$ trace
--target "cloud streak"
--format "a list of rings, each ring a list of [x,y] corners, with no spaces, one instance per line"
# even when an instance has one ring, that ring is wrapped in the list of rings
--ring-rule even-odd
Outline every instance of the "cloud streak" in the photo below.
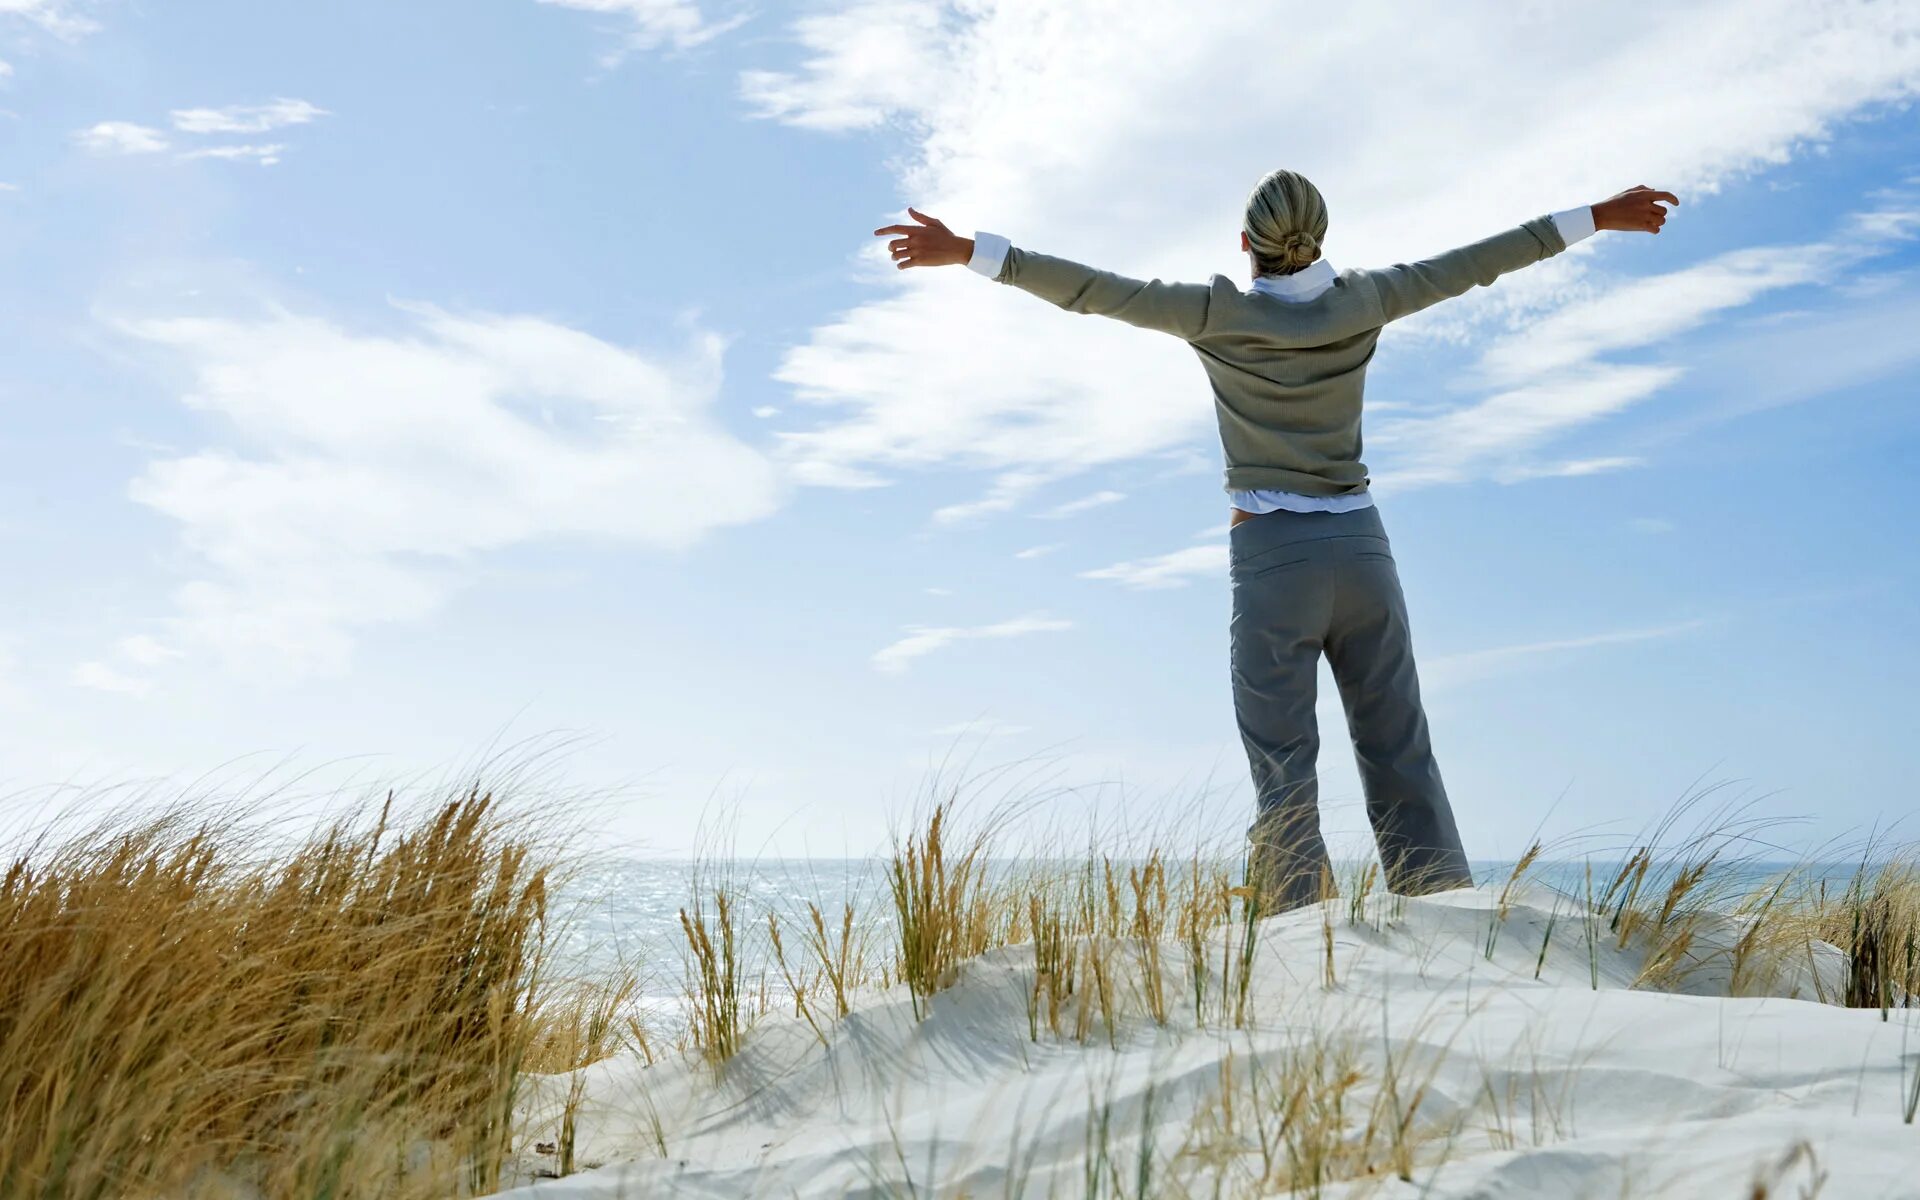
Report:
[[[217,108],[176,109],[169,114],[173,130],[191,137],[236,134],[257,134],[309,123],[329,113],[306,100],[282,98],[260,105],[240,105]],[[84,149],[99,155],[156,155],[172,149],[174,144],[163,130],[132,122],[107,120],[76,133],[73,140]],[[283,142],[204,145],[180,151],[177,156],[182,161],[204,160],[251,161],[263,166],[278,165],[287,147]]]
[[[1660,347],[1779,290],[1845,282],[1851,269],[1897,248],[1920,230],[1920,193],[1889,191],[1875,204],[1843,216],[1833,237],[1825,241],[1738,249],[1678,270],[1622,283],[1491,341],[1470,371],[1473,377],[1496,390],[1486,398],[1430,416],[1391,412],[1370,425],[1369,448],[1384,452],[1394,486],[1406,487],[1489,478],[1505,483],[1615,471],[1643,465],[1637,456],[1604,455],[1557,461],[1544,455],[1568,435],[1636,405],[1675,384],[1685,373],[1681,364],[1623,364],[1604,361],[1601,355]]]
[[[134,697],[144,696],[151,692],[154,683],[150,678],[134,676],[99,661],[89,661],[81,664],[74,669],[71,681],[76,686],[98,691]]]
[[[0,0],[0,18],[15,18],[36,26],[48,33],[64,39],[72,40],[97,31],[101,26],[90,18],[78,15],[75,10],[78,6],[65,0]]]
[[[621,18],[627,28],[626,44],[630,49],[645,50],[668,44],[681,51],[701,45],[737,27],[747,19],[744,14],[719,22],[710,22],[703,14],[699,5],[688,0],[537,0],[541,4]]]
[[[195,108],[174,110],[170,115],[173,127],[189,134],[255,134],[308,123],[328,114],[325,110],[303,99],[279,98],[263,105],[238,105],[221,108]]]
[[[937,525],[961,525],[975,522],[984,517],[1012,510],[1033,492],[1051,480],[1051,473],[1030,471],[1009,471],[996,478],[988,492],[976,500],[943,506],[934,511],[932,518]]]
[[[171,144],[160,130],[130,122],[106,120],[74,134],[74,141],[84,150],[99,155],[149,155],[166,151]]]
[[[206,147],[183,153],[180,157],[187,160],[210,159],[233,161],[254,161],[263,166],[277,165],[281,160],[281,155],[287,147],[283,144],[241,144]]]
[[[1043,613],[1032,613],[990,625],[967,627],[909,627],[906,635],[872,655],[872,665],[882,673],[903,674],[916,660],[960,642],[974,640],[994,640],[1027,636],[1035,633],[1063,631],[1073,628],[1071,620],[1052,618]]]
[[[1036,515],[1045,519],[1066,519],[1102,507],[1120,502],[1126,498],[1125,493],[1109,490],[1105,490],[1063,503]]]
[[[1571,637],[1515,644],[1434,657],[1421,663],[1420,672],[1423,685],[1438,687],[1454,686],[1517,667],[1533,660],[1589,649],[1671,639],[1703,628],[1710,624],[1707,620],[1697,619],[1657,626],[1608,631]]]
[[[1134,590],[1153,590],[1188,586],[1195,578],[1224,575],[1229,563],[1229,550],[1224,544],[1193,546],[1145,559],[1121,562],[1106,567],[1081,572],[1079,577],[1114,582]]]
[[[872,128],[896,113],[914,111],[953,63],[942,50],[950,23],[941,5],[909,0],[861,0],[840,9],[802,16],[792,26],[792,38],[810,54],[796,71],[747,70],[740,75],[740,94],[758,116],[798,127],[835,132]]]

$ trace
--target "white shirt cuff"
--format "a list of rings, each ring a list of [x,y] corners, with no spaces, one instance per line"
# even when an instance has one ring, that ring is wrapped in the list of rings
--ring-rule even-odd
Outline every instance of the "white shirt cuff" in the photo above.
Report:
[[[972,270],[990,278],[996,277],[1003,267],[1005,258],[1010,248],[1010,240],[1000,235],[976,231],[973,238],[974,246],[973,252],[967,266]]]
[[[1582,206],[1577,208],[1552,213],[1551,218],[1567,245],[1571,245],[1595,233],[1595,224],[1591,206]]]

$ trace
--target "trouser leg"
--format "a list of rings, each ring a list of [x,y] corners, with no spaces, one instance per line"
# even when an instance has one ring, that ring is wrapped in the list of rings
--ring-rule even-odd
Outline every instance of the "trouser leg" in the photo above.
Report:
[[[1472,885],[1471,873],[1430,742],[1413,656],[1409,622],[1399,579],[1386,539],[1355,539],[1340,567],[1326,649],[1347,716],[1370,819],[1390,889],[1406,895]]]
[[[1257,801],[1256,817],[1249,831],[1247,880],[1260,916],[1316,902],[1330,885],[1331,868],[1318,823],[1316,764],[1319,742],[1314,708],[1326,591],[1321,565],[1309,561],[1254,570],[1235,580],[1231,662],[1236,719],[1249,760]]]

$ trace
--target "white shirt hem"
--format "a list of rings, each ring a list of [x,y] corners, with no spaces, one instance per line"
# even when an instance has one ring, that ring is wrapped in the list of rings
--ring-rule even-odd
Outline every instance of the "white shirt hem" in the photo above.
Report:
[[[1270,489],[1262,490],[1240,490],[1228,492],[1231,507],[1257,514],[1263,514],[1275,511],[1342,513],[1372,507],[1374,502],[1370,492],[1365,491],[1338,496],[1321,497]]]

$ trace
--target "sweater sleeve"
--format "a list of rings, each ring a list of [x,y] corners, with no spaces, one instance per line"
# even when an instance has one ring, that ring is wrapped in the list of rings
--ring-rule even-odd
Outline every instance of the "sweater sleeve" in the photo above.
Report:
[[[1568,245],[1551,215],[1542,215],[1480,240],[1410,264],[1402,263],[1366,272],[1376,288],[1383,311],[1383,324],[1413,313],[1443,300],[1461,295],[1474,285],[1490,285],[1501,275],[1562,252]]]
[[[1168,333],[1189,341],[1201,335],[1206,326],[1212,289],[1209,284],[1169,283],[1156,279],[1143,281],[1056,257],[1011,246],[1002,242],[991,247],[994,252],[1005,248],[997,271],[992,276],[997,282],[1014,285],[1070,312],[1106,316],[1139,327]],[[976,257],[984,257],[979,248],[982,235],[976,234]]]

